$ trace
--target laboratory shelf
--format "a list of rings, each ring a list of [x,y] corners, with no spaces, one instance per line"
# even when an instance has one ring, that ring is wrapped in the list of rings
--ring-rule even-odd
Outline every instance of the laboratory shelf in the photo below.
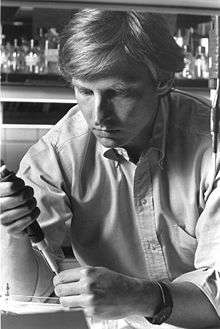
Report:
[[[46,86],[41,85],[37,86],[32,85],[6,84],[1,85],[1,102],[30,102],[53,103],[60,103],[75,104],[76,102],[73,91],[71,88],[63,86]]]
[[[112,9],[139,9],[157,12],[157,11],[161,12],[178,13],[209,15],[212,14],[216,15],[220,13],[220,1],[216,0],[184,0],[186,1],[178,0],[166,0],[168,1],[160,0],[96,0],[78,0],[76,1],[70,0],[8,0],[2,0],[2,6],[32,6],[36,8],[47,8],[52,6],[57,8],[68,9],[72,9],[82,7],[102,7]]]
[[[76,104],[76,101],[74,97],[73,90],[70,88],[63,86],[42,86],[20,85],[7,85],[1,85],[1,102],[30,102],[53,103],[57,103]],[[208,88],[204,87],[198,87],[180,86],[176,85],[176,88],[188,92],[197,96],[201,96],[209,99],[209,92]]]

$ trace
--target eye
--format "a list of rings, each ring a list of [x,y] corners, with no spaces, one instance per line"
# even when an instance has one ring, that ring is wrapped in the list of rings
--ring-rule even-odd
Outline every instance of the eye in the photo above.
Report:
[[[136,98],[138,97],[138,93],[137,90],[129,88],[127,89],[119,89],[115,90],[115,96],[118,96],[128,98]]]
[[[78,92],[82,95],[89,96],[89,95],[93,95],[93,91],[89,89],[80,87],[81,88],[78,87],[76,88]]]
[[[124,97],[123,96],[125,97],[130,95],[130,91],[126,89],[120,89],[122,90],[117,90],[116,93],[116,95]]]

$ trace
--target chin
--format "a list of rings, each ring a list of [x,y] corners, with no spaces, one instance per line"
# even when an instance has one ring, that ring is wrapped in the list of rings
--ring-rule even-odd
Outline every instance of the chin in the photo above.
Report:
[[[123,146],[121,145],[123,144],[118,141],[113,140],[108,138],[98,138],[99,141],[104,147],[109,148],[113,148]]]

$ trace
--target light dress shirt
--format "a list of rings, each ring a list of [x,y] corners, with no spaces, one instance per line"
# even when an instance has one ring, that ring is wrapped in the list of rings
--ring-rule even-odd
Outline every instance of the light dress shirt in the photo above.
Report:
[[[32,146],[21,162],[19,173],[28,185],[32,186],[41,212],[39,219],[47,238],[60,265],[64,264],[61,246],[68,234],[76,258],[81,265],[104,266],[112,270],[135,277],[152,280],[165,279],[176,282],[188,281],[199,287],[208,298],[220,316],[220,169],[220,158],[218,153],[216,170],[213,165],[209,119],[210,107],[207,101],[173,89],[170,94],[162,97],[153,130],[152,138],[146,141],[146,147],[136,165],[130,161],[127,153],[123,148],[109,149],[103,147],[88,129],[87,124],[77,106],[73,107],[38,143]],[[158,326],[149,324],[145,318],[132,316],[125,319],[136,328],[178,328],[167,324]],[[53,288],[50,281],[44,277],[43,270],[36,284],[36,294],[49,294]]]

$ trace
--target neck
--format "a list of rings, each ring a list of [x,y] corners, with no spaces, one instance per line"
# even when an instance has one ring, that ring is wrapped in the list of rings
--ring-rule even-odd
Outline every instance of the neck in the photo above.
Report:
[[[149,127],[145,127],[139,136],[128,145],[123,146],[126,150],[131,161],[135,163],[137,163],[143,151],[147,149],[149,147],[149,143],[152,137],[154,125],[154,120],[151,125]]]
[[[133,141],[130,145],[124,146],[127,152],[129,157],[132,162],[137,163],[143,151],[147,149],[149,145],[149,141],[151,140],[152,134],[152,126],[150,130],[146,130],[146,129],[139,135],[138,140]]]
[[[127,150],[130,161],[136,164],[137,164],[137,163],[139,160],[140,156],[142,152],[133,152],[133,150],[131,151]]]
[[[157,104],[157,108],[154,113],[154,114],[151,119],[150,124],[147,125],[135,139],[129,145],[125,145],[124,147],[126,150],[131,161],[135,163],[137,163],[143,151],[147,149],[149,146],[149,141],[151,140],[155,123],[159,108],[159,103]]]

